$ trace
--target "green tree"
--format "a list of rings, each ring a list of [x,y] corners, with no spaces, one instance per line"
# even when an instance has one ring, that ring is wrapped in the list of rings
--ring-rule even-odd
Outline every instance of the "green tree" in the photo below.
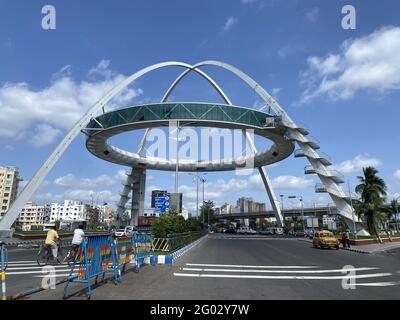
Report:
[[[184,218],[180,215],[173,214],[167,213],[163,213],[153,221],[152,225],[153,235],[157,238],[165,238],[170,234],[177,233],[181,233],[189,231],[188,228],[187,223]]]
[[[215,208],[214,202],[210,200],[206,201],[205,200],[202,206],[201,204],[200,211],[200,215],[199,219],[202,223],[204,216],[204,221],[206,224],[210,224],[210,225],[218,221],[218,220],[215,215],[215,211],[214,206]]]
[[[398,231],[397,218],[398,208],[398,204],[396,199],[392,199],[388,207],[387,205],[384,209],[384,211],[388,220],[391,220],[393,216],[395,217],[396,227],[396,231]]]
[[[384,220],[384,216],[382,213],[382,209],[385,199],[387,187],[385,181],[377,175],[378,171],[373,167],[363,168],[363,176],[359,176],[357,177],[360,183],[355,188],[356,193],[360,195],[359,203],[357,210],[359,215],[363,215],[366,220],[368,231],[372,234],[376,235],[380,242],[382,242],[380,236],[378,227],[381,223],[391,241],[390,236],[385,226]]]

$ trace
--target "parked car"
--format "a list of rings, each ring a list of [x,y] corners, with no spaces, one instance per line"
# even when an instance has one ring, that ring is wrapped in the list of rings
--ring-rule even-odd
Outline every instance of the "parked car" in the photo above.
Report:
[[[321,231],[319,231],[315,232],[313,239],[313,244],[315,248],[334,248],[338,250],[339,248],[339,243],[338,239],[334,236],[332,232],[325,230]]]
[[[272,228],[268,228],[260,231],[258,232],[262,235],[272,235],[274,234],[274,230],[273,232]]]
[[[256,234],[257,232],[249,227],[240,227],[237,229],[237,233],[240,234]]]
[[[271,227],[260,231],[259,233],[263,235],[283,235],[283,228],[277,227]]]
[[[114,233],[115,236],[117,237],[132,236],[133,232],[137,230],[135,227],[131,226],[127,226],[123,229],[117,229]]]
[[[236,234],[237,232],[235,228],[229,228],[225,230],[225,233],[228,234]]]

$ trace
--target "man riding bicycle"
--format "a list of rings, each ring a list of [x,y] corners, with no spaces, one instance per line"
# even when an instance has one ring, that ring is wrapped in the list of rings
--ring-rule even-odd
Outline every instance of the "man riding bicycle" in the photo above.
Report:
[[[84,239],[85,234],[83,230],[84,226],[82,224],[80,225],[79,225],[77,229],[74,230],[74,235],[72,241],[72,245],[70,250],[66,257],[67,262],[70,262],[77,257],[79,248]]]
[[[58,251],[58,247],[57,242],[59,240],[59,236],[56,230],[56,228],[55,226],[51,226],[53,227],[48,231],[45,243],[46,246],[51,248],[51,250],[54,260],[57,260]]]
[[[72,244],[73,248],[76,248],[80,246],[84,238],[85,234],[83,230],[84,226],[83,225],[79,225],[77,229],[74,230],[74,235],[72,240]]]

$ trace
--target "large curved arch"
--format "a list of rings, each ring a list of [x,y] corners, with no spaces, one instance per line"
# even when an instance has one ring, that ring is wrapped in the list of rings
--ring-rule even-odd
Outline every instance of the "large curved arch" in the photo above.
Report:
[[[244,72],[233,66],[220,61],[210,60],[206,60],[193,65],[193,69],[188,69],[181,73],[172,84],[163,97],[167,99],[178,83],[189,73],[193,70],[197,70],[199,67],[212,65],[225,69],[233,73],[247,84],[273,109],[275,113],[281,117],[281,125],[287,127],[288,131],[288,138],[297,143],[303,152],[299,155],[307,158],[314,170],[313,173],[317,174],[324,186],[326,191],[330,196],[337,208],[339,213],[344,219],[346,223],[349,227],[354,227],[355,231],[360,232],[360,234],[368,234],[359,222],[359,218],[354,215],[354,210],[348,201],[348,197],[339,185],[337,181],[338,176],[333,174],[326,166],[330,161],[319,155],[315,150],[319,148],[319,145],[315,146],[312,141],[306,138],[307,132],[295,123],[286,112],[270,94],[252,78]]]
[[[146,67],[133,74],[117,85],[113,88],[88,110],[76,124],[72,128],[34,175],[19,195],[10,208],[0,221],[0,233],[8,234],[12,225],[17,218],[25,204],[29,200],[58,160],[63,154],[70,144],[84,128],[88,121],[98,112],[105,107],[108,102],[125,88],[130,85],[133,81],[150,72],[162,68],[172,66],[176,66],[185,68],[189,70],[193,68],[192,65],[176,61],[168,61]],[[194,70],[197,72],[207,80],[219,93],[228,104],[230,100],[214,81],[210,77],[200,70]]]

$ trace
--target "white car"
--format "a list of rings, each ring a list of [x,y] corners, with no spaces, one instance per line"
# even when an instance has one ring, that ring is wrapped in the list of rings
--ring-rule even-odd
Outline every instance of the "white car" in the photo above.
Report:
[[[255,234],[258,233],[254,230],[248,227],[239,227],[237,230],[237,234]]]
[[[122,237],[131,236],[134,231],[136,230],[135,228],[131,226],[128,226],[123,229],[117,229],[114,234],[115,234],[116,237]]]

